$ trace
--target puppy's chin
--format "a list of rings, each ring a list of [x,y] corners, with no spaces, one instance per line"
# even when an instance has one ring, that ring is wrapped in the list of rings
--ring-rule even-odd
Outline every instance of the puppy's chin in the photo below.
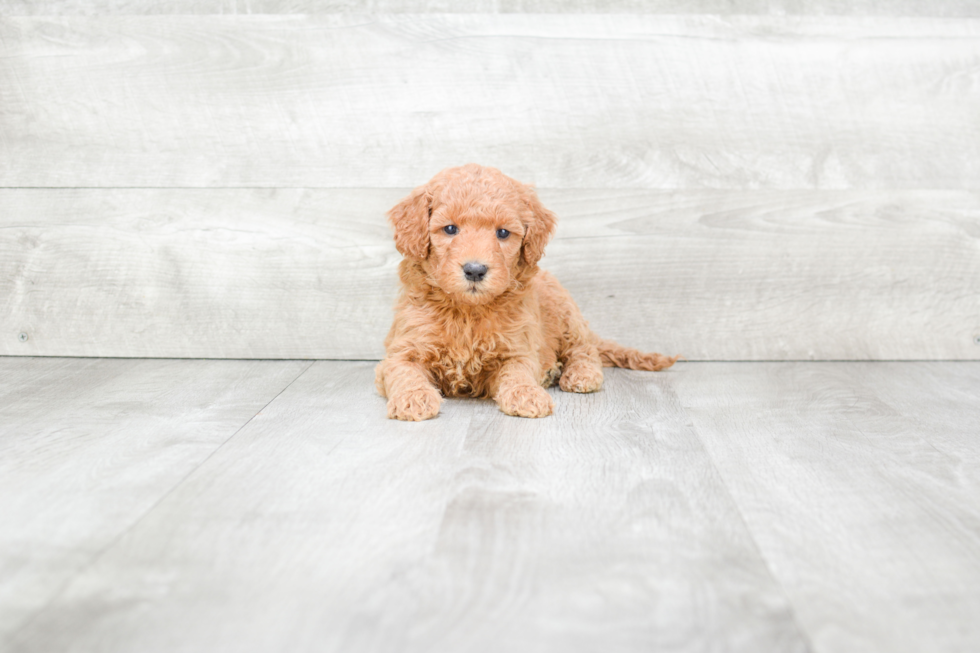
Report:
[[[464,287],[458,288],[449,295],[458,303],[468,305],[482,305],[490,302],[498,295],[479,284],[466,284]]]

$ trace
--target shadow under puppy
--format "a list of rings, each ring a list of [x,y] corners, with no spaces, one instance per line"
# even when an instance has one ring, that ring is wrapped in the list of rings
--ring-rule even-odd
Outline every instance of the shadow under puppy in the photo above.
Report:
[[[491,397],[509,416],[542,417],[552,414],[554,403],[545,389],[558,381],[563,391],[585,393],[597,391],[603,382],[602,365],[644,370],[660,370],[671,366],[678,358],[626,348],[593,335],[573,299],[551,274],[536,266],[556,226],[556,216],[542,205],[532,187],[513,180],[494,168],[472,164],[443,170],[389,211],[388,216],[394,228],[396,249],[404,256],[399,268],[402,291],[395,307],[395,319],[385,342],[386,356],[376,368],[376,388],[387,401],[388,418],[421,421],[437,416],[442,397]]]

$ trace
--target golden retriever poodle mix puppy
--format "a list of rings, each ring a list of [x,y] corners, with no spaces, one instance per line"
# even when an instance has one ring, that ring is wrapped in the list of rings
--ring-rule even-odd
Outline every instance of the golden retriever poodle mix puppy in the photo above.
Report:
[[[387,401],[388,418],[417,421],[436,417],[443,397],[490,397],[508,415],[535,418],[551,415],[554,405],[546,389],[557,381],[565,392],[589,393],[599,390],[603,381],[602,365],[654,371],[670,367],[678,358],[626,348],[593,334],[572,298],[551,274],[537,267],[547,243],[555,231],[557,216],[542,205],[532,187],[505,176],[497,169],[473,164],[444,170],[388,211],[397,250],[404,256],[399,268],[401,288],[393,323],[385,342],[386,356],[376,368],[376,388]]]

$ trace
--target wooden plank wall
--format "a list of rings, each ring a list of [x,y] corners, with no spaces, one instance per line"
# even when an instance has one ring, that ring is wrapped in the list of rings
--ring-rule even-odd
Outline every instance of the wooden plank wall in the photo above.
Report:
[[[382,214],[402,195],[443,167],[477,160],[533,184],[562,221],[544,262],[570,289],[597,332],[632,345],[704,359],[977,359],[980,352],[980,2],[753,2],[733,13],[728,2],[591,2],[567,12],[558,2],[469,2],[447,9],[432,2],[260,2],[134,3],[121,0],[65,3],[0,1],[0,355],[377,359],[390,318],[397,256]]]

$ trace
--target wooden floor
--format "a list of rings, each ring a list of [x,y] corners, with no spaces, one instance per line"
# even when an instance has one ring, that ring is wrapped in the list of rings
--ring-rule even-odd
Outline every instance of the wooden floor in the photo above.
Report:
[[[660,374],[610,370],[602,393],[580,397],[555,390],[556,416],[536,421],[506,417],[487,401],[448,400],[439,419],[417,425],[386,421],[383,400],[373,393],[371,362],[16,358],[0,358],[0,649],[5,652],[112,651],[753,651],[980,651],[980,362],[880,363],[686,363]]]
[[[753,651],[980,651],[980,363],[687,363],[661,374],[610,370],[602,393],[572,396],[555,390],[556,415],[540,421],[505,417],[489,401],[447,400],[440,418],[417,425],[386,421],[383,400],[373,393],[371,362],[0,358],[0,647],[4,651]]]

